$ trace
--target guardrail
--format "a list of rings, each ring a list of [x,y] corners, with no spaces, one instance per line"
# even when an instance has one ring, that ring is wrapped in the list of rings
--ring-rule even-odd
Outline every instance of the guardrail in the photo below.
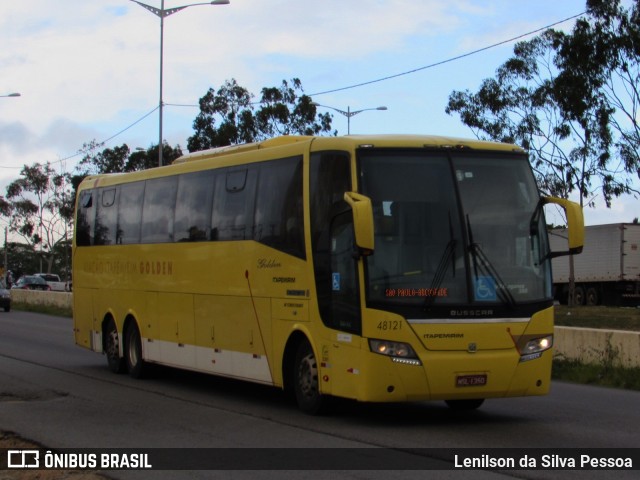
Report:
[[[630,331],[555,326],[554,340],[554,356],[565,359],[576,360],[586,364],[606,364],[628,368],[640,367],[640,332]]]
[[[640,332],[556,326],[554,338],[554,356],[563,359],[578,360],[583,363],[608,363],[614,366],[631,367],[640,367]],[[47,292],[23,290],[11,290],[12,301],[72,309],[72,293],[51,291]]]

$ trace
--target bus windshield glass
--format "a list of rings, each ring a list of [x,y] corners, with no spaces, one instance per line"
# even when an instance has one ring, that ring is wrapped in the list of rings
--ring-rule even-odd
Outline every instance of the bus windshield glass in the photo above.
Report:
[[[521,305],[551,301],[550,261],[544,261],[548,248],[543,215],[539,215],[539,194],[526,155],[509,152],[480,153],[469,151],[372,149],[360,150],[358,159],[360,190],[372,200],[374,213],[375,247],[374,254],[366,258],[367,306],[394,311],[403,314],[440,316],[454,307],[477,311],[486,307],[494,314],[502,310],[505,315],[514,315],[513,309]]]

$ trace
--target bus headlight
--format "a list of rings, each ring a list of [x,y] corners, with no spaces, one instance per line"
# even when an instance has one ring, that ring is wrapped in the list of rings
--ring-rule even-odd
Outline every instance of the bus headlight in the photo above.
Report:
[[[369,339],[370,350],[375,353],[391,357],[392,361],[399,363],[414,365],[421,365],[421,363],[412,347],[407,343],[373,339]]]
[[[549,335],[547,336],[534,339],[528,341],[520,351],[521,355],[520,363],[526,361],[535,359],[540,357],[544,351],[550,349],[553,344],[553,335]]]

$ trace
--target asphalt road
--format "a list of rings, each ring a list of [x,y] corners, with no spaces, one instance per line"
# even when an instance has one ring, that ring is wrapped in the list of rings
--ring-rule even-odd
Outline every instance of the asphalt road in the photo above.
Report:
[[[543,448],[562,454],[564,447],[586,452],[591,448],[640,448],[640,393],[555,382],[549,396],[486,401],[479,410],[462,414],[451,411],[441,402],[365,405],[347,401],[337,401],[330,415],[313,418],[301,413],[278,389],[165,368],[156,368],[149,379],[137,380],[108,371],[105,357],[73,345],[72,319],[14,311],[0,314],[0,430],[14,432],[51,448],[259,448],[273,448],[272,453],[297,457],[312,454],[316,467],[323,457],[333,467],[334,455],[344,460],[344,449],[384,447],[419,466],[426,459],[441,470],[423,471],[354,470],[342,469],[335,471],[261,470],[265,450],[247,450],[247,460],[234,471],[107,471],[114,478],[328,478],[472,478],[476,479],[519,478],[637,478],[639,471],[521,470],[447,470],[452,461],[435,450],[411,451],[407,449],[510,448],[528,449]],[[328,456],[316,449],[336,448]],[[239,451],[228,450],[231,459]],[[351,450],[360,456],[363,450]]]

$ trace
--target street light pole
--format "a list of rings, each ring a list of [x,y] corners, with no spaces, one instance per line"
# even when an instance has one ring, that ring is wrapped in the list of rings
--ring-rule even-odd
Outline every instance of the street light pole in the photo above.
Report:
[[[350,134],[350,118],[360,113],[365,111],[376,110],[387,110],[387,106],[382,106],[371,108],[367,108],[354,111],[351,111],[349,105],[346,111],[333,107],[319,104],[315,102],[312,102],[313,105],[331,109],[347,117],[348,125],[348,134]]]
[[[22,95],[19,93],[10,93],[12,94],[0,95],[0,97],[19,97]]]
[[[165,9],[164,6],[164,0],[161,1],[161,8],[159,9],[135,0],[129,0],[148,10],[160,18],[160,71],[159,94],[159,139],[158,143],[159,149],[158,162],[159,166],[163,166],[163,56],[164,18],[169,16],[191,6],[206,5],[226,5],[230,3],[230,0],[216,0],[205,3],[196,3]]]

